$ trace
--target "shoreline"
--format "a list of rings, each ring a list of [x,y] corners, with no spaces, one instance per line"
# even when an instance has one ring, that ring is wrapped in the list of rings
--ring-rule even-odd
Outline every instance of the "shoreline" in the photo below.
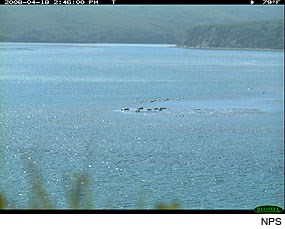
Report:
[[[62,45],[87,46],[85,45],[92,46],[110,46],[114,45],[121,46],[147,46],[149,47],[154,46],[158,46],[174,48],[194,49],[207,50],[227,50],[246,51],[269,51],[280,52],[284,52],[284,49],[280,49],[260,48],[237,48],[217,47],[204,47],[190,46],[174,44],[162,44],[156,43],[158,44],[142,43],[114,43],[81,43],[73,42],[69,43],[53,42],[5,42],[0,41],[0,44],[26,44],[43,45],[41,44],[48,45]]]
[[[271,51],[280,52],[284,52],[284,49],[278,49],[262,48],[235,48],[219,47],[205,47],[189,46],[177,45],[174,47],[188,49],[193,49],[210,50],[228,50],[245,51]]]

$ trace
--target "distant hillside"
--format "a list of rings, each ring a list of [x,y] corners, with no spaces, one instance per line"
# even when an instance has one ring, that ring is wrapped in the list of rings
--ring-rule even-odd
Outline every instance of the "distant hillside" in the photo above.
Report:
[[[0,41],[5,42],[68,42],[91,43],[177,43],[181,38],[187,29],[197,26],[215,24],[244,22],[258,20],[262,20],[283,19],[283,6],[210,6],[188,5],[124,5],[64,6],[10,6],[2,5],[0,8]]]
[[[199,48],[238,48],[261,49],[284,49],[284,24],[282,20],[275,20],[273,21],[264,21],[243,23],[237,24],[223,25],[219,25],[201,26],[189,29],[185,34],[184,39],[181,43],[182,46],[194,47]]]

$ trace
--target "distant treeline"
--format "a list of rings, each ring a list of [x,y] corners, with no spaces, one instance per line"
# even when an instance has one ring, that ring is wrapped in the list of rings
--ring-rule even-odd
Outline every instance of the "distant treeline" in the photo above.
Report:
[[[260,49],[284,49],[284,22],[281,20],[273,20],[269,21],[260,21],[243,23],[233,24],[217,25],[201,26],[189,29],[185,34],[184,38],[180,44],[182,46],[192,47],[197,48],[237,48]]]

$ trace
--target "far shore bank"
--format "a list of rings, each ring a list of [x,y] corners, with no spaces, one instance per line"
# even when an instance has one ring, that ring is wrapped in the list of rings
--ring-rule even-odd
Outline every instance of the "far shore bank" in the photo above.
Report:
[[[280,49],[260,48],[243,48],[223,47],[207,47],[191,46],[187,46],[175,44],[157,43],[152,43],[154,44],[148,43],[87,43],[67,42],[69,43],[53,42],[14,42],[0,41],[0,44],[18,44],[25,45],[23,44],[32,45],[30,44],[39,45],[43,45],[41,44],[48,45],[79,45],[86,46],[84,45],[95,46],[97,45],[102,46],[110,46],[114,45],[121,46],[161,46],[163,47],[168,46],[172,48],[178,48],[204,50],[227,50],[248,51],[267,51],[284,52],[284,49]]]
[[[235,50],[239,51],[237,50],[244,51],[269,51],[284,52],[284,49],[277,49],[261,48],[235,48],[231,47],[233,48],[225,47],[205,47],[189,46],[177,45],[174,47],[181,48],[190,49],[194,49],[211,50]]]

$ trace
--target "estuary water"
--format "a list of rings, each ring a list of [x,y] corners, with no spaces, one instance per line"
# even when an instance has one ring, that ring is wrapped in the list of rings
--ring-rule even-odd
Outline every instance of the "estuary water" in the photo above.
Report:
[[[223,50],[206,50],[177,48],[172,45],[62,44],[34,44],[0,43],[1,131],[1,191],[9,201],[9,208],[27,208],[32,206],[38,188],[32,185],[36,175],[40,180],[53,206],[57,208],[69,208],[68,190],[87,193],[97,209],[110,208],[121,209],[154,208],[157,202],[170,203],[177,201],[183,209],[252,209],[259,205],[274,204],[284,207],[284,98],[284,79],[284,52]],[[73,186],[75,178],[83,174],[88,178],[88,186],[86,179],[80,180],[80,184]],[[81,202],[89,201],[78,194]],[[122,112],[122,107],[129,108]]]

